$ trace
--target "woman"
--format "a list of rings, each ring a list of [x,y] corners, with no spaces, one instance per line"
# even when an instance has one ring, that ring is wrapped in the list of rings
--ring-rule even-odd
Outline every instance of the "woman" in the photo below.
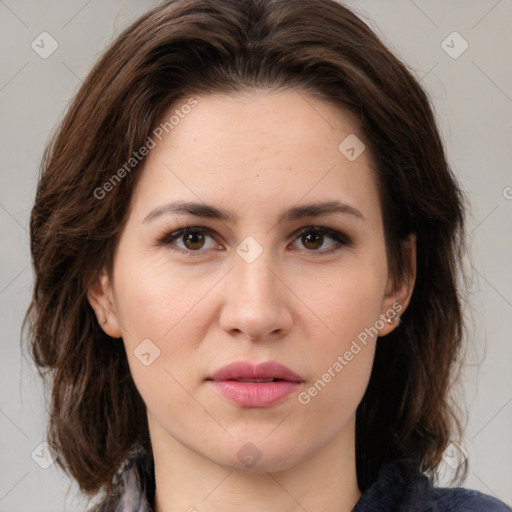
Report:
[[[60,464],[89,496],[102,495],[95,511],[233,511],[346,511],[509,510],[504,503],[476,491],[432,487],[446,447],[461,435],[461,422],[449,396],[453,364],[461,350],[463,326],[457,275],[464,243],[464,197],[447,163],[428,97],[414,78],[359,18],[333,0],[178,0],[162,4],[122,32],[89,74],[46,152],[31,221],[31,247],[36,276],[33,300],[28,312],[33,358],[53,390],[48,439]],[[465,461],[458,466],[459,477],[467,470]]]

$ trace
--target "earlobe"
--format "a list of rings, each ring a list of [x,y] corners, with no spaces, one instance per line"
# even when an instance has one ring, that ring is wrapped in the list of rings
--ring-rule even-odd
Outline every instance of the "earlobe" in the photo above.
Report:
[[[119,338],[123,336],[117,318],[117,313],[114,302],[110,280],[106,272],[102,271],[92,282],[88,287],[87,294],[88,301],[95,313],[98,322],[102,329],[110,336],[114,338]]]

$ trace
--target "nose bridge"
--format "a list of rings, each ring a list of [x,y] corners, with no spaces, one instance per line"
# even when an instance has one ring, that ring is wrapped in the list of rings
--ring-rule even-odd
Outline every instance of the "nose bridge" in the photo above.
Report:
[[[253,241],[248,241],[248,247],[242,243],[237,249],[237,253],[234,257],[232,270],[229,274],[227,299],[221,315],[221,323],[224,330],[235,332],[242,332],[251,339],[261,339],[272,333],[287,331],[291,324],[291,315],[286,302],[285,294],[279,279],[272,253],[256,246]]]
[[[257,247],[253,242],[250,241],[239,245],[234,263],[232,278],[235,282],[235,287],[242,293],[246,292],[245,297],[249,300],[253,300],[258,301],[263,299],[268,302],[276,299],[276,280],[275,271],[270,271],[275,265],[270,250],[264,250],[259,243]],[[239,297],[243,301],[244,297]]]

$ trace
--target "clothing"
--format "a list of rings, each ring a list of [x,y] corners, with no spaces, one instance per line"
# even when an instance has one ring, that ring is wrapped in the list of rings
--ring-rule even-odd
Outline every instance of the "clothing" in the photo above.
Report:
[[[477,491],[463,488],[444,488],[431,486],[427,477],[421,473],[414,473],[406,462],[400,461],[395,461],[382,466],[377,479],[363,494],[351,512],[511,512],[512,509],[502,502],[495,498]]]
[[[351,512],[512,512],[506,504],[493,497],[476,491],[463,488],[449,488],[433,487],[426,476],[416,471],[411,463],[403,460],[387,463],[381,467],[377,478],[362,495]],[[119,480],[123,482],[121,497],[109,502],[91,512],[153,512],[155,487],[154,474],[151,457],[147,455],[134,464],[130,463],[125,466]]]

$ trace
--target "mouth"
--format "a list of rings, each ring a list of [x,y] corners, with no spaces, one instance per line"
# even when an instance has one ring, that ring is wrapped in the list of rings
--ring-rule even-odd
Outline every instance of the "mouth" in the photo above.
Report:
[[[291,396],[303,384],[304,380],[292,370],[281,364],[274,361],[267,362],[256,365],[248,361],[242,361],[229,364],[221,368],[206,379],[208,384],[230,402],[242,407],[268,407],[282,402]]]
[[[279,381],[287,381],[300,383],[304,381],[300,376],[284,365],[275,361],[271,361],[255,364],[248,361],[240,361],[225,365],[211,375],[207,377],[207,380],[216,381],[229,381],[260,383]]]
[[[271,378],[267,379],[245,379],[239,378],[241,379],[228,379],[237,382],[257,383],[274,382],[279,381],[284,379]]]

